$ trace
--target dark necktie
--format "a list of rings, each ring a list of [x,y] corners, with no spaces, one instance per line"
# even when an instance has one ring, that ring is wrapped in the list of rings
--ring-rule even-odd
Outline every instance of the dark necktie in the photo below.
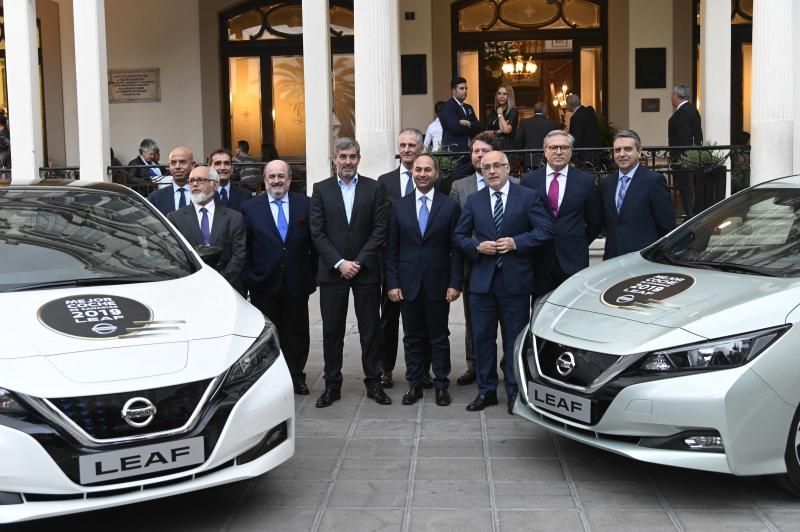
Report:
[[[178,204],[178,208],[182,208],[186,206],[187,206],[185,191],[184,187],[180,187],[179,190],[180,196]]]
[[[210,245],[210,233],[208,213],[207,209],[203,206],[200,210],[202,217],[200,225],[201,234],[203,239],[203,245]]]
[[[411,172],[410,171],[406,171],[404,172],[403,172],[408,178],[405,189],[403,195],[404,196],[410,194],[414,189],[414,185],[413,180],[411,176]]]
[[[284,213],[282,206],[283,200],[277,199],[279,200],[273,200],[273,202],[277,207],[278,211],[277,216],[277,227],[281,237],[284,242],[285,242],[288,231],[288,222]]]
[[[557,217],[558,213],[559,185],[558,180],[559,172],[554,172],[552,178],[548,191],[547,195],[550,206],[554,217]]]
[[[494,194],[495,198],[496,198],[493,211],[493,216],[496,229],[496,233],[498,237],[500,236],[504,212],[502,198],[502,193],[499,191],[495,191]],[[496,257],[496,265],[499,269],[502,265],[502,256],[498,254]]]
[[[220,193],[220,197],[222,202],[225,207],[229,206],[229,200],[228,193],[226,188],[222,188]]]

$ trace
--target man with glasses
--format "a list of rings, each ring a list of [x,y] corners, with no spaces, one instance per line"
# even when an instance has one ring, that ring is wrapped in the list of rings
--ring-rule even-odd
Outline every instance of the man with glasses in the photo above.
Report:
[[[240,277],[246,254],[246,235],[242,215],[238,212],[223,206],[214,200],[220,177],[215,170],[206,165],[195,166],[188,178],[191,204],[170,213],[166,216],[193,247],[212,246],[221,248],[221,254],[215,268],[238,292],[243,293],[243,288]]]
[[[468,197],[454,236],[456,243],[462,252],[473,263],[470,288],[473,346],[476,358],[478,395],[467,407],[467,411],[479,411],[498,403],[496,390],[498,385],[496,336],[498,321],[501,328],[503,349],[505,356],[505,385],[508,413],[512,413],[518,390],[513,368],[513,348],[516,337],[528,322],[533,284],[532,253],[552,239],[552,226],[539,193],[509,181],[509,166],[507,156],[498,150],[484,154],[480,167],[487,186]]]
[[[602,206],[596,186],[594,177],[570,165],[574,137],[565,131],[556,130],[548,133],[543,142],[546,165],[524,175],[521,180],[522,185],[537,191],[540,197],[546,198],[546,212],[553,225],[554,239],[534,252],[534,296],[539,297],[555,289],[570,276],[589,265],[589,245],[598,235],[602,227]]]

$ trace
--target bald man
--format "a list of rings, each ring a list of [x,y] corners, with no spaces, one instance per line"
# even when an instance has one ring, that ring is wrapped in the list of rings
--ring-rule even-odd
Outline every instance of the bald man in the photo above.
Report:
[[[191,149],[181,146],[173,149],[169,155],[169,169],[172,180],[171,185],[154,191],[148,196],[148,200],[160,211],[165,215],[184,207],[190,205],[189,188],[186,182],[195,163]]]

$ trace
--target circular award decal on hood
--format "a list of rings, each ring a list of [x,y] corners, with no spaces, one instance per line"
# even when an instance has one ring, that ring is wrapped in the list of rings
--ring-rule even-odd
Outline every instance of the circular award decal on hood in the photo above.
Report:
[[[70,336],[94,339],[109,339],[141,331],[152,319],[152,311],[142,303],[128,298],[117,296],[90,294],[56,299],[45,304],[38,311],[39,320],[46,326],[55,331]]]
[[[689,275],[672,273],[656,273],[654,274],[642,275],[625,280],[614,285],[603,292],[601,299],[605,304],[616,307],[624,307],[645,305],[664,300],[679,294],[690,288],[695,283],[695,279]]]

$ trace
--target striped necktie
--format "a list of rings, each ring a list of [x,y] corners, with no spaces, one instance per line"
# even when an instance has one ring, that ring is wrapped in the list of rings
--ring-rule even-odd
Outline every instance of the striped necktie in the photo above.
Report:
[[[493,211],[493,216],[496,229],[496,234],[498,238],[500,236],[504,212],[502,198],[502,194],[499,190],[494,192],[495,200]],[[502,256],[498,254],[496,257],[496,265],[498,268],[502,267]]]
[[[618,213],[621,209],[625,195],[631,179],[631,177],[625,175],[620,178],[620,182],[618,191],[616,199],[616,206]]]

